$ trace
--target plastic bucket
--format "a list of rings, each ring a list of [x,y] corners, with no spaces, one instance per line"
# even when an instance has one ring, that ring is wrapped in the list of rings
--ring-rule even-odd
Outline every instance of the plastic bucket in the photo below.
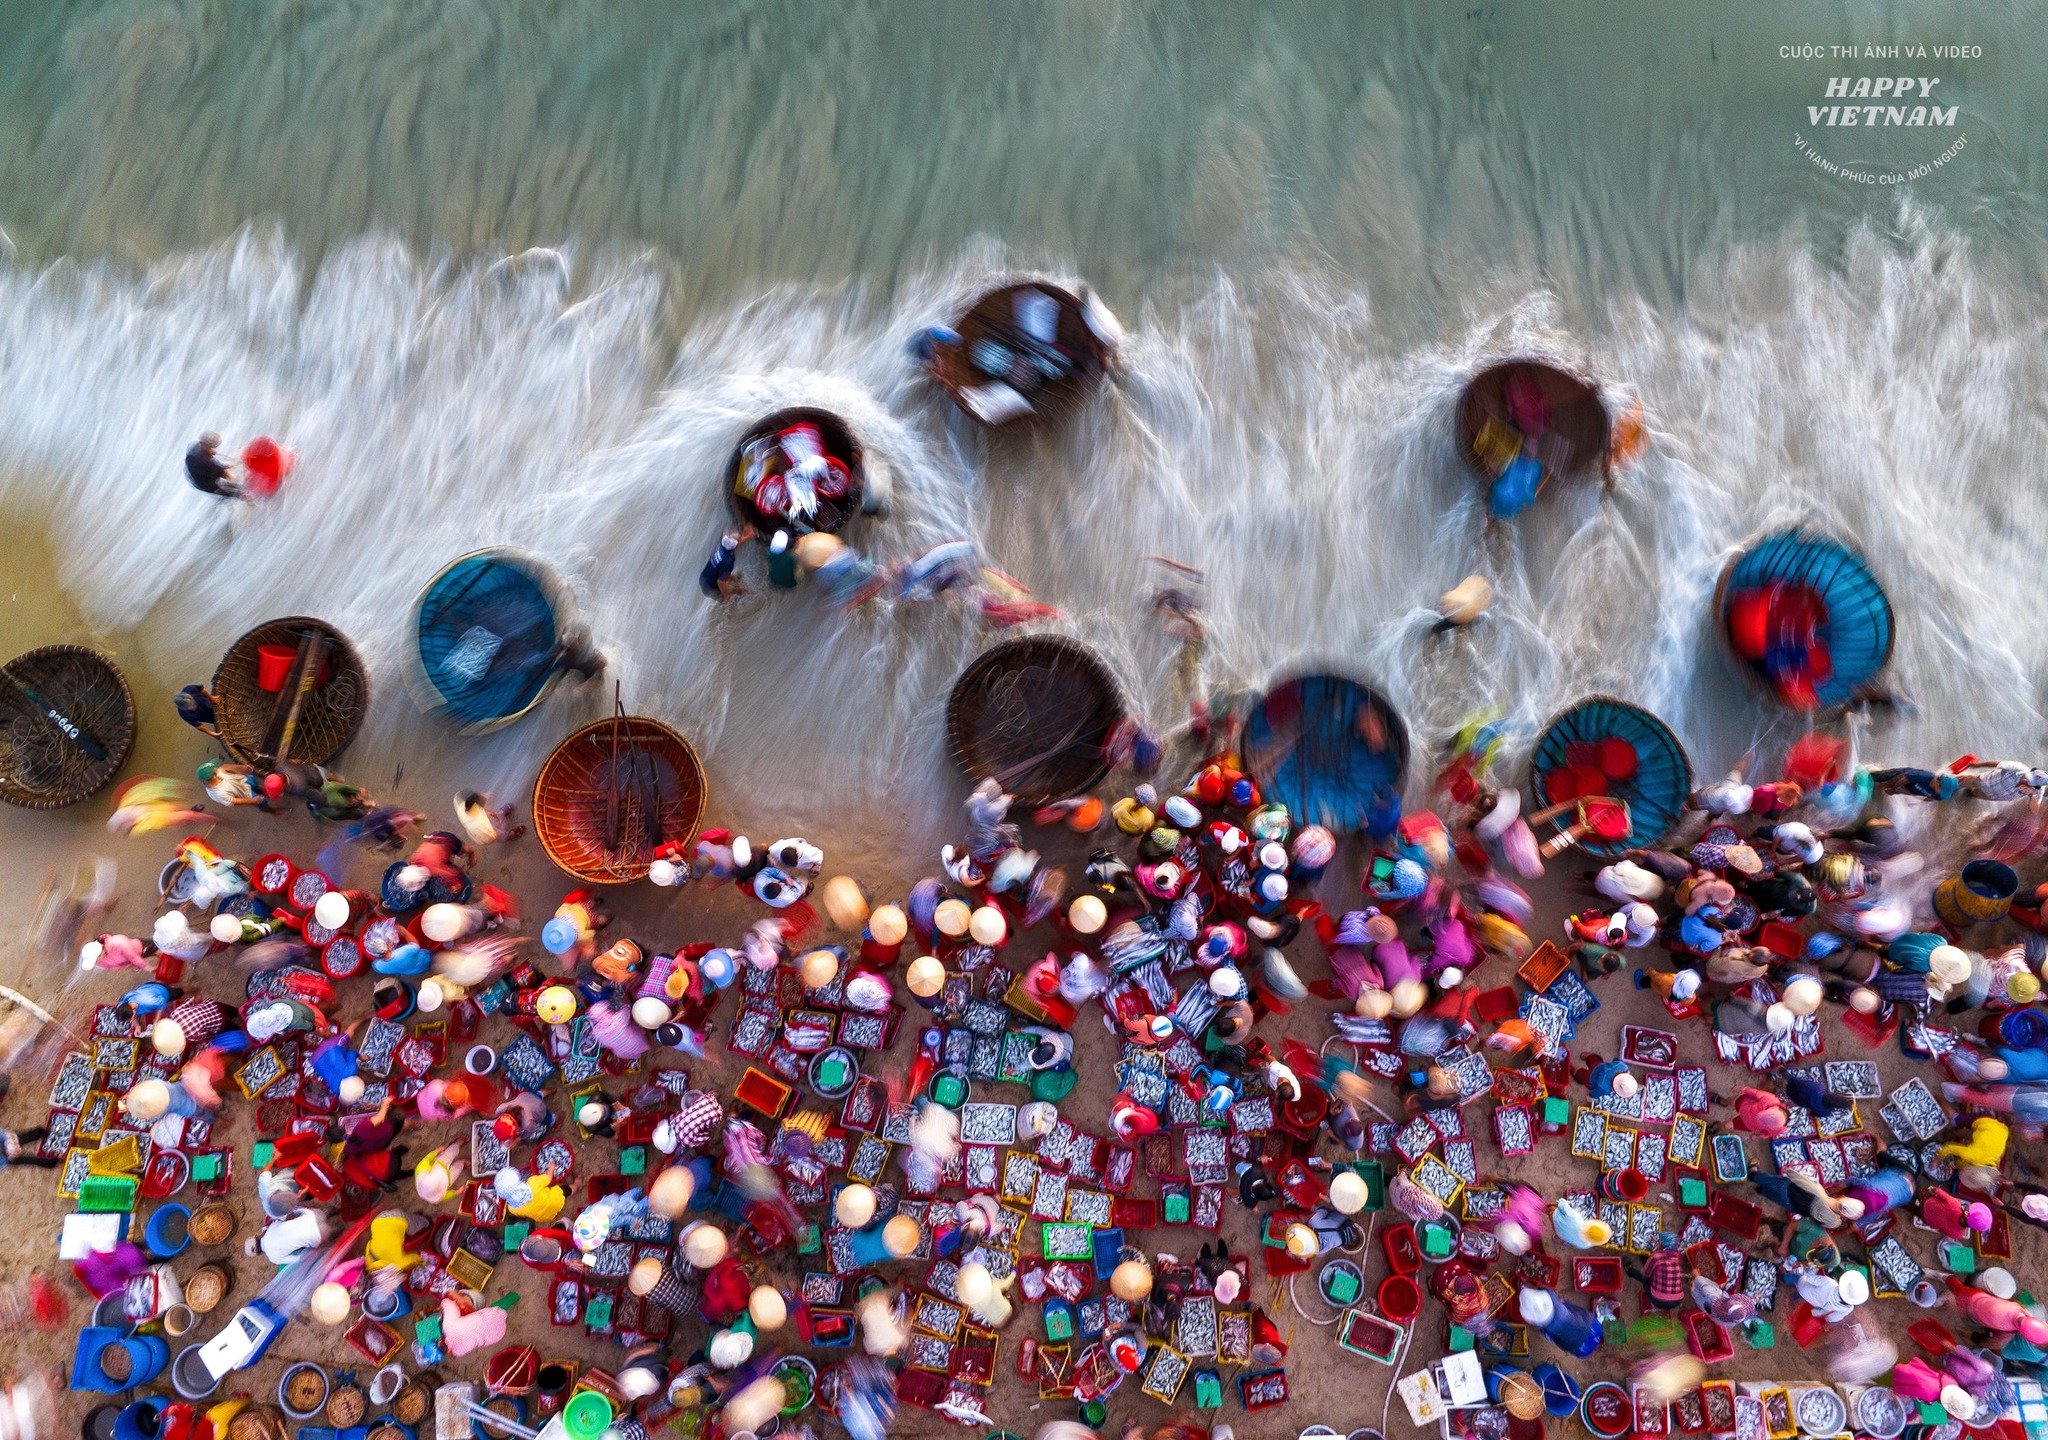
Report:
[[[1578,1410],[1582,1393],[1578,1380],[1554,1364],[1546,1363],[1536,1367],[1532,1374],[1542,1387],[1546,1410],[1553,1417],[1571,1416]]]
[[[1378,1305],[1383,1316],[1389,1320],[1405,1325],[1414,1319],[1421,1309],[1421,1292],[1412,1279],[1403,1275],[1389,1275],[1380,1282],[1376,1292]]]
[[[168,1260],[183,1252],[190,1243],[189,1228],[191,1213],[187,1206],[172,1202],[159,1206],[151,1215],[145,1226],[145,1244],[151,1256],[159,1260]]]
[[[114,1440],[154,1440],[162,1428],[162,1415],[170,1402],[160,1397],[146,1397],[130,1404],[118,1412],[113,1427]]]
[[[1934,906],[1941,919],[1953,926],[1960,928],[2003,917],[2008,911],[2018,888],[2018,877],[2010,866],[1995,860],[1977,860],[1965,864],[1959,874],[1944,881],[1935,891]]]
[[[257,679],[259,687],[266,692],[278,693],[284,688],[297,655],[297,645],[264,644],[257,647]],[[326,685],[331,677],[331,659],[323,653],[314,681],[316,688]]]
[[[1599,1192],[1604,1198],[1638,1204],[1649,1194],[1649,1180],[1643,1172],[1632,1167],[1616,1171],[1607,1171],[1600,1176],[1598,1186]]]

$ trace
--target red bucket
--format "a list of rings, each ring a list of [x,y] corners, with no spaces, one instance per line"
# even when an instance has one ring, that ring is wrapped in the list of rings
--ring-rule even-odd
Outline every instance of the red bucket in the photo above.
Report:
[[[297,646],[267,644],[258,646],[257,659],[257,676],[259,687],[265,691],[275,693],[284,689],[297,654]],[[331,676],[331,661],[323,654],[315,678],[316,688],[327,684]]]
[[[1396,1323],[1405,1324],[1413,1320],[1420,1311],[1422,1298],[1419,1288],[1407,1275],[1390,1274],[1381,1281],[1377,1289],[1377,1302],[1383,1316]]]

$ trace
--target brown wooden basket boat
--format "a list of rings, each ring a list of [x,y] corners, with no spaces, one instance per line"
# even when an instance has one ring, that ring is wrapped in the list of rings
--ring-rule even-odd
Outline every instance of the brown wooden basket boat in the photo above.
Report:
[[[926,364],[931,374],[968,413],[982,419],[962,393],[996,379],[977,367],[972,359],[976,345],[988,340],[1016,351],[1027,338],[1015,319],[1018,300],[1038,291],[1054,300],[1058,308],[1054,345],[1072,364],[1067,374],[1037,380],[1026,396],[1033,404],[1029,411],[992,422],[994,427],[1048,420],[1071,408],[1095,388],[1107,370],[1112,353],[1111,344],[1089,323],[1087,303],[1069,290],[1042,280],[1028,280],[1000,287],[981,296],[952,326],[960,337],[957,343],[934,344]]]
[[[127,682],[112,661],[93,648],[56,644],[27,652],[6,663],[0,685],[0,799],[29,809],[54,809],[78,803],[100,790],[118,774],[133,748],[136,731],[136,707]]]
[[[237,761],[251,764],[279,758],[324,765],[339,757],[356,735],[369,705],[369,676],[353,646],[339,630],[316,618],[296,616],[270,620],[241,636],[225,654],[211,682],[222,742]],[[295,651],[309,634],[325,642],[325,660],[308,688],[290,725],[285,756],[267,754],[266,741],[284,731],[282,723],[294,699],[294,686],[288,682],[282,690],[265,690],[259,682],[262,648],[276,646]]]
[[[1003,642],[982,653],[963,671],[952,689],[947,708],[948,741],[953,756],[972,782],[993,779],[1025,806],[1041,805],[1090,790],[1109,772],[1103,746],[1127,712],[1116,682],[1098,656],[1077,642],[1054,636],[1030,636]]]
[[[581,728],[555,747],[536,779],[533,807],[535,829],[549,858],[566,873],[592,884],[623,884],[645,877],[657,846],[670,842],[687,846],[701,820],[709,796],[701,760],[684,737],[656,719],[620,714]]]
[[[782,528],[806,532],[838,533],[861,511],[866,490],[865,452],[845,420],[833,412],[815,407],[792,407],[776,411],[749,428],[732,450],[724,476],[726,495],[736,514],[767,537]],[[846,465],[850,476],[846,492],[838,498],[819,497],[818,510],[807,520],[793,523],[788,517],[764,511],[736,488],[747,447],[758,440],[772,441],[782,431],[805,422],[818,427],[826,452]]]
[[[1534,443],[1548,476],[1572,478],[1600,465],[1607,455],[1610,417],[1594,383],[1541,360],[1515,359],[1487,367],[1472,378],[1461,397],[1457,414],[1458,446],[1465,463],[1478,477],[1489,484],[1497,477],[1483,464],[1475,443],[1489,419],[1513,429],[1505,389],[1513,376],[1524,373],[1540,387],[1550,413],[1549,431]]]

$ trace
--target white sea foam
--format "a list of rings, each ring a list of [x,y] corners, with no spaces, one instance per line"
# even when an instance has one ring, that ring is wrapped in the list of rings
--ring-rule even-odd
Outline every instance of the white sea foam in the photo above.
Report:
[[[1381,684],[1425,742],[1488,705],[1531,723],[1591,689],[1619,693],[1667,716],[1705,772],[1796,729],[1749,695],[1723,662],[1706,618],[1718,572],[1742,542],[1786,521],[1812,521],[1861,545],[1893,595],[1899,622],[1893,681],[1922,708],[1874,724],[1867,754],[1939,763],[1960,752],[2043,754],[2037,682],[2048,656],[2040,605],[2048,354],[2040,314],[1908,214],[1906,240],[1863,231],[1827,266],[1794,237],[1696,266],[1683,314],[1620,295],[1595,333],[1565,336],[1546,297],[1529,292],[1437,347],[1389,347],[1365,297],[1332,275],[1289,269],[1216,276],[1182,296],[1120,306],[1131,337],[1118,383],[1069,423],[1033,439],[989,441],[920,380],[903,342],[989,280],[1035,260],[979,245],[892,290],[779,290],[673,331],[669,261],[529,252],[492,263],[419,256],[382,237],[335,249],[310,273],[276,233],[259,231],[149,267],[0,264],[0,506],[48,530],[63,585],[94,626],[143,630],[161,676],[200,677],[239,630],[274,613],[318,613],[356,638],[374,669],[379,704],[348,766],[368,777],[461,754],[472,777],[512,787],[571,725],[608,707],[609,687],[557,695],[536,717],[486,741],[460,740],[411,710],[397,662],[412,596],[447,559],[484,543],[520,543],[551,559],[574,584],[632,708],[677,722],[704,750],[721,812],[803,827],[851,798],[923,822],[944,812],[942,712],[949,681],[983,641],[967,613],[947,605],[828,615],[808,593],[715,608],[697,593],[696,572],[727,517],[717,474],[749,421],[794,402],[838,409],[896,476],[894,513],[851,532],[860,547],[893,558],[960,534],[1069,615],[1154,722],[1173,722],[1172,654],[1147,617],[1155,551],[1206,570],[1216,685],[1247,688],[1309,663],[1351,671]],[[1642,401],[1654,443],[1609,493],[1595,481],[1553,493],[1509,533],[1492,533],[1450,437],[1461,379],[1486,358],[1517,352],[1557,355]],[[183,484],[181,450],[202,429],[277,435],[302,458],[281,496],[242,515]],[[1432,598],[1475,569],[1494,576],[1501,600],[1468,636],[1430,639]]]

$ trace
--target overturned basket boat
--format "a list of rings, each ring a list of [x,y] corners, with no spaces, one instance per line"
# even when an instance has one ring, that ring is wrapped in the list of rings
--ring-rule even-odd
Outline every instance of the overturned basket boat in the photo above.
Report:
[[[624,884],[644,878],[658,848],[669,842],[686,847],[694,836],[707,802],[706,778],[699,756],[681,734],[654,719],[620,713],[577,730],[553,750],[537,777],[532,805],[535,829],[549,858],[566,873],[592,884]]]
[[[1118,686],[1103,661],[1080,643],[1055,636],[1029,636],[1002,642],[983,652],[963,670],[950,693],[947,709],[947,738],[954,758],[972,782],[992,779],[1025,806],[1042,805],[1083,793],[1098,784],[1110,770],[1104,748],[1127,711]]]
[[[1543,361],[1517,359],[1489,366],[1470,379],[1458,405],[1457,424],[1459,448],[1469,468],[1489,486],[1489,506],[1497,518],[1511,518],[1525,508],[1554,480],[1575,478],[1601,465],[1608,450],[1610,418],[1594,382]]]
[[[1529,819],[1550,818],[1579,831],[1572,839],[1591,855],[1606,858],[1658,844],[1672,831],[1683,813],[1692,789],[1692,771],[1683,747],[1669,727],[1649,711],[1608,696],[1593,696],[1581,701],[1554,717],[1538,738],[1531,759],[1531,785],[1539,809]],[[1610,832],[1595,814],[1575,828],[1571,820],[1614,800],[1627,808]]]
[[[1894,616],[1886,593],[1861,554],[1830,538],[1796,527],[1767,536],[1731,562],[1720,580],[1715,601],[1719,629],[1738,667],[1778,701],[1796,710],[1830,709],[1850,703],[1860,688],[1875,680],[1889,662],[1894,640]]]
[[[1318,824],[1338,834],[1369,830],[1376,834],[1390,833],[1400,816],[1401,798],[1409,757],[1409,739],[1404,722],[1385,697],[1367,685],[1336,674],[1319,673],[1292,678],[1272,687],[1247,716],[1242,742],[1244,767],[1259,780],[1264,800],[1284,805],[1295,825]]]
[[[100,790],[120,771],[132,749],[137,728],[133,696],[119,669],[101,652],[79,645],[55,645],[30,651],[0,666],[0,799],[24,808],[53,809],[75,804]]]
[[[236,760],[249,764],[281,759],[324,765],[339,757],[358,732],[369,703],[369,677],[354,647],[338,629],[316,618],[300,616],[271,620],[242,635],[223,657],[212,682],[221,740]]]
[[[409,650],[411,679],[422,708],[441,710],[469,733],[483,733],[514,721],[541,703],[567,669],[588,662],[587,643],[573,622],[573,601],[568,590],[552,570],[537,558],[509,549],[487,549],[464,556],[449,564],[423,589],[415,605]]]
[[[922,352],[927,369],[965,411],[991,427],[1050,418],[1079,402],[1099,383],[1122,336],[1117,320],[1091,291],[1079,296],[1047,281],[1033,280],[1008,285],[984,294],[945,332],[926,332]]]
[[[766,537],[777,531],[837,533],[863,508],[866,495],[866,458],[862,447],[843,418],[830,411],[812,407],[791,407],[771,413],[748,430],[735,447],[726,471],[727,492],[736,514]],[[779,438],[786,432],[804,426],[816,431],[819,451],[844,475],[843,487],[837,496],[818,492],[816,509],[809,516],[789,514],[782,479],[795,461]]]

